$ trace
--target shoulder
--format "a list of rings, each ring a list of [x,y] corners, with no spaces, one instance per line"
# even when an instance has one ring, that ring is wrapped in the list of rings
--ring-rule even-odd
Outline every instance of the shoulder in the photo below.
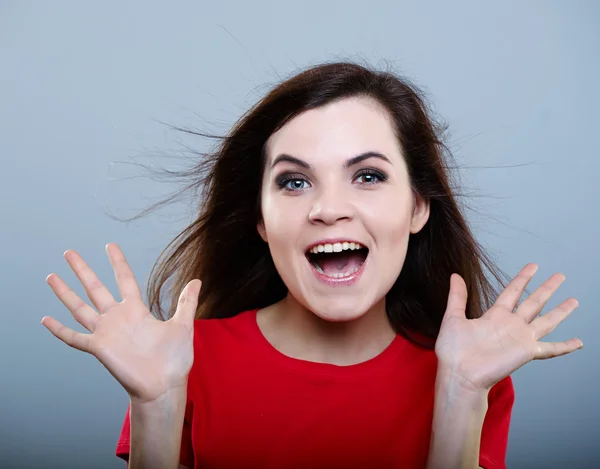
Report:
[[[198,319],[194,321],[194,335],[195,339],[209,339],[215,335],[222,336],[242,333],[247,334],[256,316],[256,310],[248,310],[231,317],[225,318]]]
[[[510,375],[509,375],[494,385],[490,390],[488,396],[488,400],[489,404],[496,402],[501,401],[512,406],[515,398],[515,394],[513,381]]]
[[[256,323],[256,310],[244,311],[232,317],[226,318],[196,319],[194,323],[194,340],[195,358],[198,359],[209,356],[213,357],[217,354],[228,353],[247,346],[252,337],[254,332],[253,328]]]
[[[491,468],[506,468],[505,461],[511,422],[512,409],[515,396],[512,378],[507,376],[492,387],[488,395],[488,409],[483,423],[480,446],[480,457],[479,459],[480,467]]]
[[[515,397],[515,393],[512,378],[507,376],[492,387],[488,395],[488,410],[487,410],[483,429],[484,433],[494,434],[496,438],[500,438],[503,440],[507,439],[508,429],[510,424]]]
[[[233,376],[238,376],[243,369],[242,365],[248,362],[255,364],[258,360],[251,360],[257,348],[257,342],[254,328],[258,329],[256,322],[256,310],[248,310],[228,318],[197,319],[194,323],[194,358],[188,381],[188,394],[192,400],[196,400],[200,393],[209,393],[213,391],[217,394],[227,381]]]

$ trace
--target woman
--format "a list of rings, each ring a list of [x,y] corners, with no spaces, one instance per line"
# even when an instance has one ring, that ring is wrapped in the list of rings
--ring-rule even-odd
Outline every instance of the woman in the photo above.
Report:
[[[443,144],[416,88],[398,77],[350,63],[334,63],[313,67],[277,86],[236,124],[211,158],[200,163],[194,172],[205,189],[196,220],[177,237],[171,251],[151,284],[148,309],[120,248],[112,243],[106,246],[123,301],[117,302],[75,251],[64,253],[98,312],[78,298],[55,273],[46,279],[58,297],[90,334],[78,334],[47,316],[41,321],[54,335],[75,348],[95,355],[128,392],[131,401],[116,452],[134,468],[366,468],[503,468],[514,393],[510,374],[531,360],[560,356],[582,347],[580,340],[550,343],[539,342],[578,305],[570,298],[544,316],[536,317],[565,277],[556,273],[517,307],[518,302],[538,266],[528,263],[498,296],[484,274],[484,267],[504,286],[498,270],[474,239],[459,208],[449,180]],[[164,317],[160,305],[160,290],[174,274],[174,292],[181,292]]]

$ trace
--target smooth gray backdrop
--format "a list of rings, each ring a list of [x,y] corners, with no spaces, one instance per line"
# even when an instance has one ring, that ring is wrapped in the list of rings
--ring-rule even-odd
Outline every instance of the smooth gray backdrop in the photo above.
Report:
[[[180,137],[158,121],[224,132],[274,82],[307,65],[337,58],[366,59],[377,66],[384,58],[426,90],[437,112],[451,125],[450,145],[463,169],[463,181],[477,210],[467,213],[478,237],[511,276],[529,261],[540,264],[531,291],[557,270],[568,277],[545,311],[572,295],[581,305],[548,339],[562,340],[579,335],[586,346],[569,356],[528,364],[513,375],[517,391],[506,462],[515,468],[600,467],[600,357],[598,341],[599,192],[598,111],[600,107],[600,1],[411,2],[405,1],[266,1],[238,2],[164,1],[4,1],[0,1],[0,153],[1,229],[0,272],[2,303],[0,330],[0,468],[60,467],[121,468],[125,465],[113,455],[127,402],[126,392],[94,358],[64,346],[39,323],[47,313],[74,327],[75,322],[44,281],[49,272],[57,272],[85,299],[85,293],[61,255],[70,247],[80,252],[114,293],[118,293],[103,246],[112,241],[121,245],[143,288],[154,260],[186,221],[184,204],[175,205],[133,224],[118,223],[105,216],[105,207],[122,216],[131,215],[175,188],[141,177],[141,170],[121,163],[140,156],[180,151]],[[185,140],[201,150],[207,142]]]

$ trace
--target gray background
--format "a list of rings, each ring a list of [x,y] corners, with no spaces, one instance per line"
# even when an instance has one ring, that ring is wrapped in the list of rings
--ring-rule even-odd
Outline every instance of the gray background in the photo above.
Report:
[[[127,402],[126,394],[95,358],[64,346],[39,323],[47,313],[72,326],[75,322],[44,281],[49,272],[59,273],[81,296],[85,294],[61,254],[70,247],[81,253],[116,295],[117,289],[103,246],[111,240],[120,244],[144,289],[151,266],[163,248],[186,223],[184,204],[175,205],[133,224],[118,223],[105,216],[105,206],[120,216],[132,215],[175,188],[140,177],[140,169],[121,163],[146,155],[180,151],[180,137],[157,121],[224,132],[270,85],[301,67],[336,58],[367,59],[376,65],[385,59],[425,88],[440,115],[451,124],[450,144],[463,169],[463,178],[477,210],[468,214],[476,234],[511,276],[529,261],[540,265],[533,288],[558,270],[568,277],[545,311],[573,295],[581,305],[549,338],[561,341],[579,335],[586,347],[569,356],[529,364],[514,374],[516,396],[507,457],[509,467],[592,467],[592,461],[600,464],[600,406],[597,401],[600,376],[598,334],[598,205],[599,201],[598,112],[600,105],[600,1],[418,2],[394,1],[210,2],[188,1],[29,2],[0,0],[0,174],[1,226],[0,275],[3,304],[0,331],[0,467],[119,468],[125,466],[113,455]],[[201,150],[207,142],[187,141]],[[141,161],[164,166],[169,160]]]

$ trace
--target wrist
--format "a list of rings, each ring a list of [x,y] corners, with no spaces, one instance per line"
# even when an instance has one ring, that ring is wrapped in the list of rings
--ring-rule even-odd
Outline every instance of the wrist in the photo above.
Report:
[[[461,376],[447,369],[439,369],[436,377],[435,390],[434,412],[427,468],[432,469],[477,467],[479,458],[479,448],[484,419],[488,409],[488,390],[475,388],[470,385],[465,385]]]
[[[440,366],[437,371],[435,386],[436,386],[436,395],[440,394],[450,396],[454,399],[459,399],[462,401],[468,401],[476,403],[484,400],[487,405],[487,398],[489,393],[489,389],[477,385],[450,367]]]
[[[154,413],[164,413],[165,410],[173,409],[177,403],[186,402],[187,396],[187,386],[180,386],[182,387],[172,388],[166,391],[157,397],[149,400],[129,395],[130,402],[130,406],[139,410],[145,413],[153,414]]]
[[[134,469],[174,469],[179,467],[179,462],[187,395],[187,387],[172,389],[162,394],[157,399],[142,401],[130,396],[130,451],[129,468]]]

